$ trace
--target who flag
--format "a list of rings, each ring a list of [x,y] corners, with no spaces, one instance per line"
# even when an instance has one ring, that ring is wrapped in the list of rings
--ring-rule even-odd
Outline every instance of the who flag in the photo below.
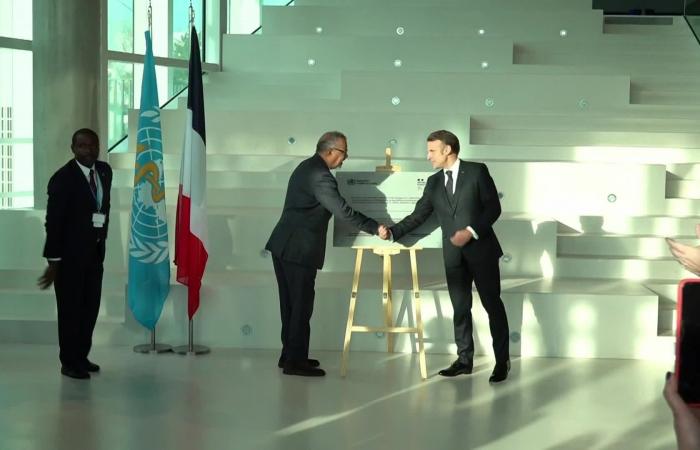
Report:
[[[129,306],[136,320],[149,330],[154,330],[161,313],[170,288],[170,268],[167,221],[165,199],[161,124],[155,68],[150,31],[145,31],[146,51],[143,73],[137,138],[134,184],[129,242],[128,281],[127,297]]]

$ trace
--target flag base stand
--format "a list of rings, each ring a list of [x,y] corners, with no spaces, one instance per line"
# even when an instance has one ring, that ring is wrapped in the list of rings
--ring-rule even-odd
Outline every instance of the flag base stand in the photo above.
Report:
[[[165,344],[155,344],[154,346],[150,344],[142,344],[134,346],[133,351],[138,353],[149,354],[158,354],[163,353],[172,352],[173,350],[172,346]]]
[[[142,344],[134,346],[133,349],[134,352],[145,354],[157,354],[171,352],[172,350],[172,346],[165,344],[156,344],[155,335],[155,330],[151,330],[151,342],[148,344]]]
[[[211,349],[209,347],[201,345],[194,345],[193,336],[193,323],[192,319],[189,320],[188,341],[188,345],[184,345],[176,347],[172,349],[175,353],[183,355],[199,355],[211,353]]]
[[[210,353],[210,348],[206,346],[200,345],[194,345],[190,347],[189,345],[178,346],[173,348],[172,351],[178,354],[185,355],[198,355]]]

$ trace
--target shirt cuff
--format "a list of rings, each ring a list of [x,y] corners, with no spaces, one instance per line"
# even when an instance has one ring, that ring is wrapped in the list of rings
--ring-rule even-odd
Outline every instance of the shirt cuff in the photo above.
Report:
[[[472,233],[474,239],[477,240],[479,239],[479,237],[477,233],[475,231],[471,226],[467,226],[466,229]]]
[[[45,258],[50,262],[54,262],[61,261],[61,258]]]

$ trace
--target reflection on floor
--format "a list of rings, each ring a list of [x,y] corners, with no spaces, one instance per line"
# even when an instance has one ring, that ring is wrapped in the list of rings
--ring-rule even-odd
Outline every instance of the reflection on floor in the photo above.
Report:
[[[215,349],[207,356],[139,355],[124,347],[95,348],[90,358],[102,366],[102,372],[86,382],[60,376],[55,347],[30,345],[0,345],[0,449],[111,450],[167,449],[172,450],[283,449],[287,450],[376,449],[533,449],[582,450],[659,449],[676,448],[670,414],[660,395],[668,363],[629,360],[515,359],[509,381],[493,387],[487,382],[493,363],[489,358],[477,358],[474,375],[447,379],[434,375],[453,360],[450,355],[428,355],[429,379],[421,383],[414,354],[351,353],[349,375],[344,379],[339,376],[340,354],[336,352],[315,352],[329,376],[319,379],[284,376],[276,366],[278,353],[269,350]]]

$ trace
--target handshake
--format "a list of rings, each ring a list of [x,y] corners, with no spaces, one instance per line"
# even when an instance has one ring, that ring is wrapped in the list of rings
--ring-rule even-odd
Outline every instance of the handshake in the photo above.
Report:
[[[377,235],[383,240],[389,240],[392,238],[392,234],[388,227],[384,224],[380,224],[378,228],[378,230]]]

